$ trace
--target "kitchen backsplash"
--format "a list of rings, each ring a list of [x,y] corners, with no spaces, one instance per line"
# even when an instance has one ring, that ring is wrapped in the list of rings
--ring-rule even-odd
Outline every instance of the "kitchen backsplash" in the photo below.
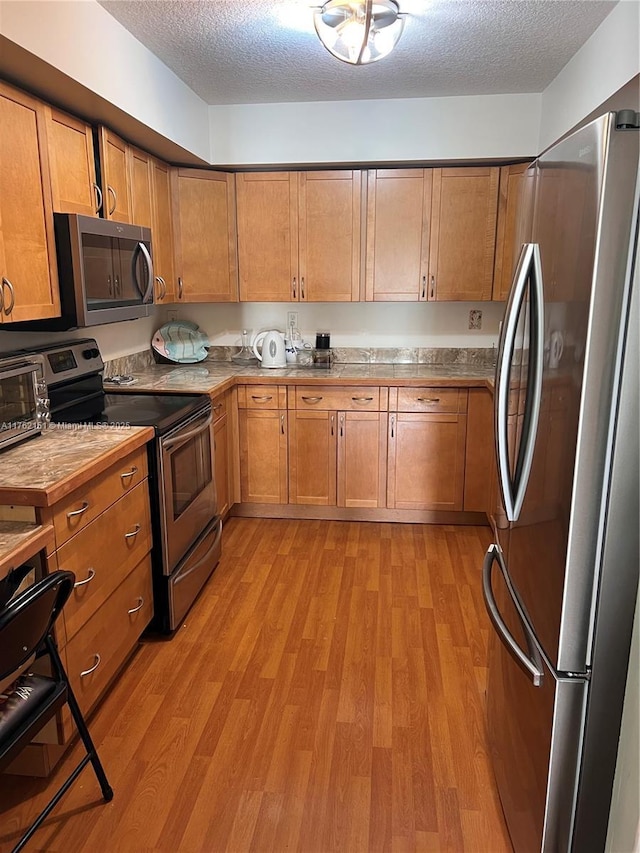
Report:
[[[430,348],[356,348],[341,347],[332,349],[334,363],[350,364],[418,364],[495,366],[496,352],[495,347],[477,348],[454,348],[450,347]],[[156,363],[151,349],[106,361],[105,375],[128,374],[148,367]],[[208,360],[216,362],[230,362],[231,356],[240,350],[235,346],[214,346],[209,349]]]

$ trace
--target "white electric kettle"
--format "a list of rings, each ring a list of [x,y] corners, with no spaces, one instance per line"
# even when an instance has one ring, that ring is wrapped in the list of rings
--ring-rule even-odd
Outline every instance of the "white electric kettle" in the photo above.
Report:
[[[286,363],[285,342],[282,333],[276,330],[260,331],[256,336],[253,343],[253,352],[259,360],[263,368],[281,368],[286,367]],[[258,349],[258,344],[262,342],[261,352]]]

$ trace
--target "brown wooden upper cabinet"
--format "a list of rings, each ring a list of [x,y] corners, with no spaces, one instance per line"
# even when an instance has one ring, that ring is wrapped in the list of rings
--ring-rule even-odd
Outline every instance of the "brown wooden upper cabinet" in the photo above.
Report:
[[[178,301],[193,302],[238,302],[237,273],[237,248],[235,224],[235,184],[233,174],[194,169],[179,169],[172,172],[172,191]]]
[[[156,303],[170,303],[175,301],[176,295],[175,263],[174,256],[174,239],[172,213],[171,182],[171,168],[165,163],[153,158],[152,163],[152,192],[153,196],[152,217],[152,246],[155,278],[156,282],[155,299]]]
[[[93,135],[91,126],[76,118],[53,108],[45,104],[48,149],[51,178],[53,208],[54,212],[73,213],[94,216],[99,214],[102,204],[102,193],[96,182]]]
[[[474,301],[491,299],[498,196],[499,167],[461,167],[460,168],[372,170],[368,173],[366,299],[372,301]]]
[[[128,145],[127,150],[127,158],[131,220],[133,224],[152,229],[153,225],[153,195],[152,186],[153,158],[148,153]]]
[[[130,194],[128,160],[128,144],[107,128],[102,125],[99,129],[99,146],[103,200],[103,208],[105,218],[128,223],[132,222],[132,215]]]
[[[431,230],[427,289],[428,299],[440,301],[467,301],[490,300],[492,295],[499,175],[499,167],[462,167],[433,169],[433,185],[431,209]]]
[[[518,258],[519,248],[516,244],[516,215],[522,187],[522,176],[528,167],[528,163],[503,166],[500,170],[500,188],[499,193],[493,290],[493,301],[504,301],[508,298],[514,271]]]
[[[23,92],[0,82],[0,315],[3,323],[60,316],[60,305],[53,228],[53,214],[44,104]]]
[[[358,301],[360,287],[361,203],[362,183],[361,172],[356,170],[326,170],[328,171],[241,173],[236,174],[239,277],[241,301]]]

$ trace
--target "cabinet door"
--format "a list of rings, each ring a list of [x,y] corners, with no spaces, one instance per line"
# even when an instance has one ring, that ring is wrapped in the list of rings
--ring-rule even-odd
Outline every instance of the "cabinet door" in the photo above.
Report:
[[[417,301],[427,299],[427,284],[432,184],[432,170],[414,169],[381,169],[368,171],[366,275],[366,301]]]
[[[389,415],[389,452],[387,504],[389,508],[429,510],[461,510],[463,506],[465,443],[466,429],[466,414],[394,413]]]
[[[337,412],[325,411],[290,411],[289,468],[289,503],[325,506],[336,506],[336,428]]]
[[[127,154],[127,144],[120,138],[104,127],[100,127],[99,136],[99,143],[104,217],[116,221],[131,223],[131,205],[129,187],[129,176]]]
[[[288,498],[287,481],[287,413],[283,410],[260,410],[247,409],[239,411],[241,501],[246,502],[269,503],[287,503]]]
[[[178,276],[178,300],[189,302],[238,302],[237,285],[237,264],[235,222],[235,190],[234,175],[204,170],[180,169],[174,175],[175,192],[173,192],[175,237],[176,241],[176,264]]]
[[[53,208],[54,212],[66,212],[94,216],[98,214],[100,208],[98,188],[96,182],[92,128],[84,122],[46,105],[45,112],[47,123],[47,137],[51,178]]]
[[[522,176],[529,164],[525,163],[505,166],[500,169],[500,183],[496,237],[493,291],[492,298],[496,301],[506,301],[508,297],[520,247],[516,245],[516,217],[522,186]]]
[[[218,514],[223,517],[228,513],[230,505],[229,500],[229,482],[228,459],[229,450],[228,443],[228,426],[227,415],[223,414],[214,424],[214,454],[217,507]]]
[[[35,99],[0,82],[0,278],[2,282],[2,321],[6,322],[55,317],[60,315],[60,306],[53,229],[53,219],[44,112],[43,105]]]
[[[361,223],[361,172],[348,170],[332,171],[302,172],[298,174],[299,192],[299,301],[358,301],[360,285]]]
[[[298,301],[300,291],[298,273],[298,192],[297,173],[291,172],[238,173],[236,177],[237,199],[237,229],[240,301]]]
[[[338,461],[337,484],[337,505],[343,507],[370,507],[377,508],[386,506],[387,430],[387,413],[346,411],[338,413]]]
[[[433,170],[433,186],[429,267],[428,298],[440,301],[471,301],[491,299],[493,277],[498,195],[499,167],[459,167]]]
[[[128,146],[128,157],[129,181],[131,200],[131,220],[133,224],[151,229],[153,225],[152,162],[152,158],[147,152]]]
[[[156,279],[156,290],[155,301],[159,303],[169,303],[175,301],[175,281],[174,248],[171,195],[170,168],[166,163],[153,159],[152,166],[153,213],[152,238],[152,245],[154,268]]]
[[[464,511],[486,512],[489,516],[494,509],[492,492],[496,469],[494,442],[494,419],[493,398],[488,390],[477,388],[468,391],[468,418],[466,444],[464,490]]]

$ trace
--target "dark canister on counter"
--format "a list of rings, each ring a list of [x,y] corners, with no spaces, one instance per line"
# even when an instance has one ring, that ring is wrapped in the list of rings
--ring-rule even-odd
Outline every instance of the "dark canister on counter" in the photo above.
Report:
[[[322,349],[326,350],[330,349],[330,332],[316,332],[316,342],[315,349]]]

